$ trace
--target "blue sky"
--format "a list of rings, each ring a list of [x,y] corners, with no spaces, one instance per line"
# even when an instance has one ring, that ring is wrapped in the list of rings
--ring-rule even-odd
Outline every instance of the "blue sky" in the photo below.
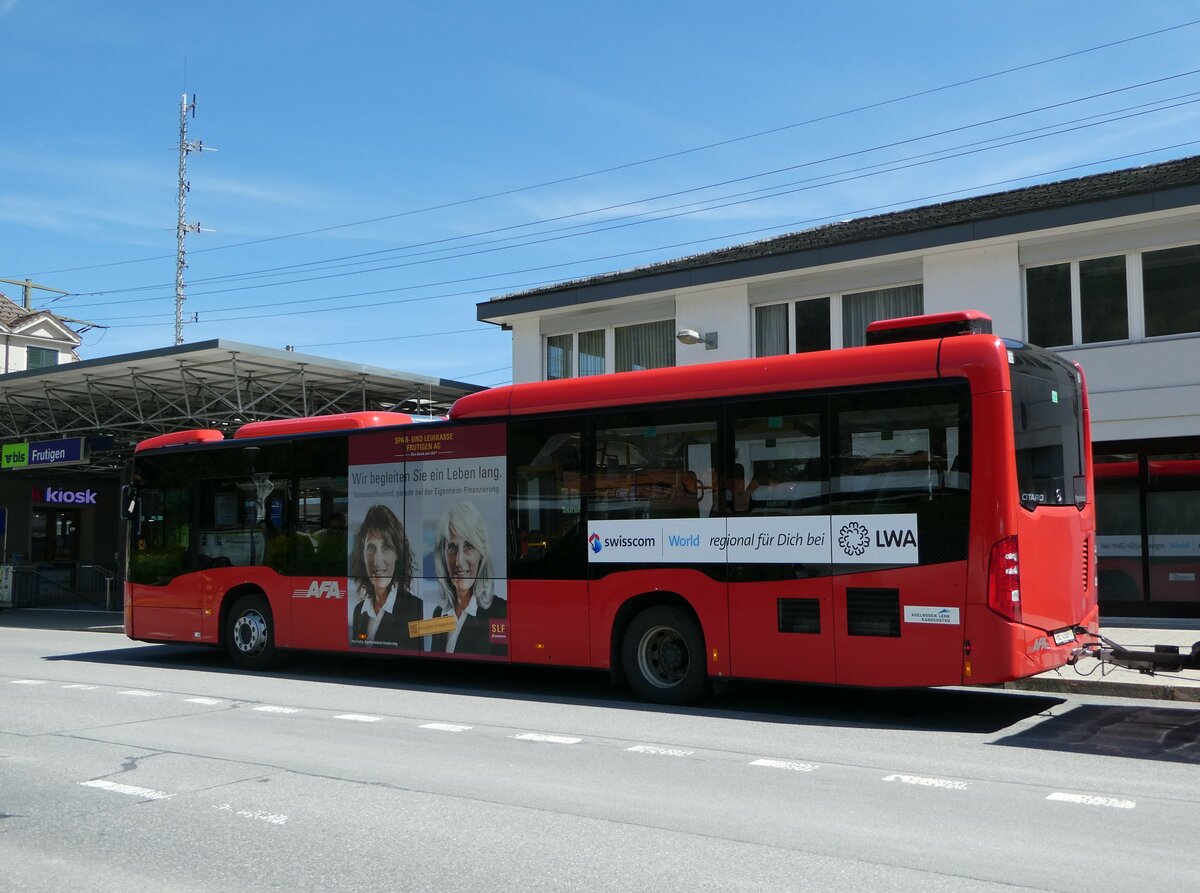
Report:
[[[221,338],[487,384],[509,380],[510,336],[475,319],[475,303],[513,291],[692,254],[847,218],[1200,153],[1200,18],[1195,2],[794,2],[365,2],[209,2],[0,0],[0,120],[0,278],[27,278],[71,295],[38,292],[34,306],[103,325],[84,334],[84,359],[173,345],[179,106],[184,93],[199,100],[188,136],[218,150],[188,156],[188,219],[211,231],[188,236],[186,342]],[[0,291],[20,301],[20,288],[0,284]]]

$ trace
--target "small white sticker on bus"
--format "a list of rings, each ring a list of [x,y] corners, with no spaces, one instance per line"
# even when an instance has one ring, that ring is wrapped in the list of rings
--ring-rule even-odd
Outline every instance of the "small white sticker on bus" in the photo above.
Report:
[[[929,606],[904,606],[904,621],[908,623],[944,625],[960,625],[960,608]]]

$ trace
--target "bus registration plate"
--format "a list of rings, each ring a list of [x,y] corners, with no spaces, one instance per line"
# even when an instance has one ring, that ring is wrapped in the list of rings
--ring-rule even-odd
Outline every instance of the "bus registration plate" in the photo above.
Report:
[[[1076,638],[1075,632],[1073,628],[1067,628],[1053,633],[1053,639],[1056,645],[1065,645],[1074,642]]]

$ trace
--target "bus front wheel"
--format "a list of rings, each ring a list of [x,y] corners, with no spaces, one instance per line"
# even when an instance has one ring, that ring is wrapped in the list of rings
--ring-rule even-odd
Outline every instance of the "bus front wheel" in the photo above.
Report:
[[[274,641],[273,619],[269,605],[262,595],[250,594],[237,600],[227,615],[225,640],[229,655],[234,664],[245,669],[262,670],[270,668],[276,661],[276,651]]]
[[[629,685],[638,697],[654,702],[679,705],[695,703],[703,698],[708,690],[703,634],[697,622],[687,613],[675,607],[659,606],[644,611],[636,616],[625,631],[622,643],[622,664]]]

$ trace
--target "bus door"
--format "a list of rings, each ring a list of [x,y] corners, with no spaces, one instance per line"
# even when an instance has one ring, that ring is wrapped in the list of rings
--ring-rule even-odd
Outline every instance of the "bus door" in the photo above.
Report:
[[[825,400],[788,398],[737,406],[731,419],[732,451],[723,491],[726,508],[731,666],[735,677],[828,683],[835,679],[834,621],[830,567],[828,507],[828,480],[822,434]]]
[[[963,669],[969,509],[970,505],[969,391],[965,382],[951,381],[837,395],[830,402],[832,592],[837,652],[836,681],[841,684],[916,686],[944,683],[947,678],[961,677]]]

